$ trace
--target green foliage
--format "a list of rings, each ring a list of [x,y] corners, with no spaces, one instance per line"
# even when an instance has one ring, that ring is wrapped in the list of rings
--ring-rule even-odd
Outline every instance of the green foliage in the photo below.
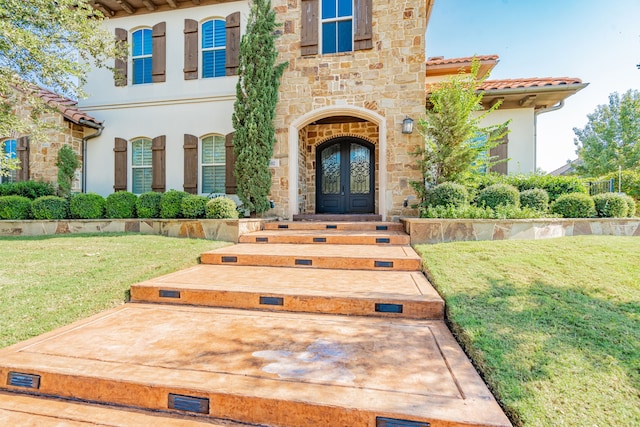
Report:
[[[620,166],[624,169],[640,169],[640,90],[629,90],[621,96],[616,92],[609,95],[609,105],[599,105],[593,113],[588,115],[589,120],[584,129],[574,128],[574,132],[577,136],[575,143],[580,162],[576,167],[577,172],[586,176],[598,176],[617,171]]]
[[[629,207],[624,195],[616,193],[601,193],[592,197],[595,205],[596,213],[598,217],[615,218],[619,218],[626,217],[628,213]]]
[[[105,218],[136,218],[136,212],[135,208],[137,200],[137,196],[131,192],[123,191],[118,191],[107,196],[105,203]]]
[[[526,207],[522,208],[512,205],[500,205],[493,209],[486,207],[480,207],[469,205],[456,208],[452,205],[442,206],[428,207],[421,211],[421,218],[428,218],[459,219],[524,219],[548,217],[548,215],[543,212]]]
[[[240,47],[239,68],[239,77],[236,89],[236,99],[232,121],[235,132],[233,142],[236,159],[234,173],[237,180],[237,194],[246,210],[262,214],[270,208],[268,197],[271,186],[271,177],[269,162],[273,154],[273,148],[275,141],[275,131],[274,122],[280,79],[287,65],[283,63],[276,65],[277,51],[275,44],[277,33],[276,15],[269,0],[254,0],[251,4],[251,10],[248,21],[246,33],[242,36]]]
[[[583,180],[578,177],[572,176],[560,176],[529,174],[508,175],[488,174],[484,176],[476,176],[470,185],[478,190],[500,183],[512,185],[517,188],[520,192],[531,189],[537,188],[544,189],[548,193],[550,202],[555,201],[560,195],[578,192],[587,194],[588,190]]]
[[[206,215],[206,207],[207,203],[210,199],[208,197],[204,196],[190,194],[184,197],[181,205],[182,213],[185,218],[193,218],[191,219],[204,218]]]
[[[640,201],[640,170],[622,170],[620,174],[616,171],[598,178],[598,180],[605,180],[614,179],[614,186],[616,192],[620,186],[620,191]]]
[[[162,194],[160,205],[160,212],[161,218],[169,219],[182,217],[182,201],[189,193],[182,191],[174,190],[170,190]]]
[[[0,196],[0,220],[20,220],[29,219],[31,215],[31,204],[32,200],[26,197],[15,195],[11,195],[7,196]]]
[[[468,202],[469,197],[467,189],[463,185],[452,182],[446,182],[439,184],[428,191],[426,198],[426,205],[434,207],[437,206],[446,206],[451,205],[457,208],[465,206]]]
[[[621,194],[627,205],[628,209],[627,210],[627,217],[631,218],[635,216],[636,212],[637,205],[635,199],[630,196],[623,193]]]
[[[102,196],[95,193],[80,193],[72,196],[69,205],[70,217],[76,219],[99,219],[104,217],[105,205],[105,200]]]
[[[140,194],[136,201],[136,210],[138,218],[160,218],[160,205],[163,194],[158,192],[151,191]]]
[[[215,219],[237,219],[239,215],[236,204],[233,200],[227,197],[217,197],[208,201],[206,205],[206,218]]]
[[[550,205],[550,212],[561,216],[565,218],[589,218],[594,217],[596,213],[593,198],[584,193],[569,193],[561,196]]]
[[[499,206],[512,206],[519,207],[520,201],[519,192],[517,188],[508,184],[494,184],[494,185],[487,187],[480,191],[478,198],[478,206],[487,207],[494,209]]]
[[[520,206],[523,208],[528,208],[543,212],[547,212],[549,201],[549,196],[545,189],[538,188],[521,191],[520,194]]]
[[[76,170],[80,165],[77,154],[67,145],[63,145],[58,152],[56,164],[58,168],[58,175],[57,173],[58,183],[59,195],[63,197],[68,197],[71,191],[71,189]]]
[[[55,195],[55,189],[51,183],[31,181],[22,181],[18,182],[0,184],[0,196],[18,195],[21,196],[26,197],[32,200],[42,196]]]
[[[64,198],[56,196],[43,196],[32,201],[31,208],[33,218],[37,220],[59,220],[68,218],[69,210],[69,202]]]

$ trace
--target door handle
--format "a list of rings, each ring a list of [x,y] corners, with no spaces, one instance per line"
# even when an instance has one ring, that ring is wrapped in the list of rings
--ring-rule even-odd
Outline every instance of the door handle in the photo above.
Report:
[[[345,189],[343,184],[342,187],[341,195],[344,196],[345,192]]]

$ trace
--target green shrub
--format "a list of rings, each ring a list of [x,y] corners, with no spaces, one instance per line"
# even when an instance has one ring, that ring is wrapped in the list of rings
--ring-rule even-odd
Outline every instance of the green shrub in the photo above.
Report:
[[[533,189],[525,190],[520,193],[520,206],[523,208],[528,208],[536,210],[543,212],[547,212],[549,201],[549,196],[545,189],[538,188]]]
[[[452,205],[444,206],[440,205],[440,206],[427,207],[421,211],[421,218],[464,219],[489,219],[494,212],[489,208],[482,208],[470,205],[457,208]]]
[[[602,193],[594,196],[593,197],[596,213],[598,217],[613,218],[619,218],[626,217],[629,209],[627,202],[622,194],[614,193]]]
[[[71,196],[69,205],[70,217],[76,219],[99,219],[104,217],[105,201],[102,196],[94,193],[81,193]]]
[[[160,218],[160,204],[162,196],[162,193],[152,191],[143,193],[137,198],[136,205],[137,216],[140,218]]]
[[[160,212],[161,218],[178,218],[182,217],[182,199],[190,194],[183,191],[173,190],[169,190],[163,194],[161,199],[160,206]]]
[[[624,194],[623,193],[623,197],[628,206],[627,217],[634,217],[636,213],[636,201],[631,196]]]
[[[506,205],[519,207],[519,192],[516,187],[506,184],[495,184],[480,191],[477,202],[478,206],[494,209],[498,206],[502,205]]]
[[[570,193],[561,196],[551,204],[550,211],[565,218],[589,218],[595,216],[595,207],[593,199],[588,194],[582,193]]]
[[[185,218],[204,218],[206,214],[206,207],[209,197],[189,194],[182,199],[181,207],[182,213]]]
[[[7,196],[0,196],[0,220],[20,220],[29,219],[31,215],[31,199],[23,196],[13,195]]]
[[[206,218],[223,219],[238,219],[238,213],[236,203],[231,199],[227,197],[217,197],[208,201],[206,205]]]
[[[43,196],[33,200],[31,207],[32,214],[34,219],[41,220],[59,220],[68,218],[69,206],[67,199],[56,196]]]
[[[470,184],[471,190],[478,191],[495,184],[499,183],[512,185],[517,188],[520,192],[536,188],[544,189],[548,194],[550,202],[554,201],[560,196],[564,194],[575,193],[589,193],[586,185],[581,178],[573,176],[560,176],[529,174],[508,175],[487,174],[482,176],[475,177],[473,182]]]
[[[524,219],[539,218],[548,217],[547,213],[542,211],[528,207],[523,207],[521,208],[514,205],[498,205],[493,211],[491,218],[496,219]]]
[[[135,209],[137,198],[135,194],[125,191],[118,191],[107,196],[105,203],[105,218],[136,218]]]
[[[446,206],[451,205],[457,208],[467,205],[469,196],[467,189],[463,185],[452,182],[444,182],[434,187],[428,191],[427,196],[426,205],[431,207],[440,206]]]
[[[0,184],[0,196],[16,195],[26,197],[33,200],[39,197],[46,196],[55,195],[55,187],[49,183],[32,181],[22,181],[18,182]]]

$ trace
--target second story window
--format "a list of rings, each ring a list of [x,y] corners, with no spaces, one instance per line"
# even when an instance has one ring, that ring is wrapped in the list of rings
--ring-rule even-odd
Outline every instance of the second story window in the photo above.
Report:
[[[141,194],[152,190],[152,140],[145,138],[134,139],[131,143],[132,151],[131,159],[132,177],[132,192],[135,194]]]
[[[226,76],[226,36],[225,21],[217,19],[207,21],[202,24],[202,39],[201,43],[202,59],[202,78]]]
[[[137,84],[152,83],[152,29],[141,29],[134,32],[132,36],[133,40],[132,47],[133,83],[134,85]]]
[[[322,32],[322,53],[325,54],[341,52],[349,52],[353,50],[353,5],[352,0],[322,0],[321,30]]]
[[[3,151],[2,155],[7,159],[17,159],[17,141],[14,139],[10,139],[3,142]],[[4,183],[9,182],[16,182],[16,170],[10,170],[5,173],[0,175],[0,182]]]

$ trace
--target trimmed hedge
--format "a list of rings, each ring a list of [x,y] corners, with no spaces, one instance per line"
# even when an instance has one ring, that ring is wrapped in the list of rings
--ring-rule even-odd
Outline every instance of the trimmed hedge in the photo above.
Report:
[[[178,218],[182,217],[182,199],[190,194],[184,191],[174,190],[169,190],[163,194],[160,203],[160,216],[167,219]]]
[[[31,206],[32,200],[24,196],[12,195],[7,196],[0,196],[0,220],[23,220],[31,218]]]
[[[426,206],[432,207],[441,206],[447,206],[451,205],[457,208],[463,207],[468,204],[469,196],[467,189],[463,185],[452,182],[444,182],[430,189],[427,194]]]
[[[552,213],[557,214],[565,218],[587,218],[594,217],[596,213],[593,198],[584,193],[569,193],[561,196],[551,204],[550,209]]]
[[[181,206],[182,213],[185,218],[195,219],[200,218],[204,218],[206,214],[206,206],[209,200],[209,197],[204,196],[189,194],[182,199]]]
[[[56,196],[43,196],[33,200],[31,207],[32,214],[34,219],[41,220],[54,220],[67,219],[69,216],[69,202],[64,198]]]
[[[485,188],[478,194],[478,206],[492,208],[490,209],[495,209],[499,206],[512,206],[519,207],[520,203],[520,194],[517,188],[508,184],[495,184]]]
[[[32,200],[44,196],[50,196],[55,195],[55,189],[53,185],[45,182],[27,181],[19,181],[21,182],[6,183],[0,184],[0,196],[7,196],[14,195],[26,197]]]
[[[539,188],[533,188],[535,189],[525,190],[520,193],[520,206],[523,208],[528,208],[536,210],[542,212],[546,212],[548,208],[549,201],[549,197],[547,192],[543,189]]]
[[[102,196],[95,193],[80,193],[72,196],[69,205],[70,217],[76,219],[99,219],[104,217],[105,205],[105,200]]]
[[[235,202],[231,199],[227,197],[217,197],[208,201],[206,205],[206,218],[219,219],[236,219],[239,217],[237,207]]]
[[[594,196],[593,197],[596,213],[598,217],[613,218],[619,218],[626,217],[629,209],[629,206],[624,195],[616,193],[602,193]]]
[[[139,218],[160,218],[160,202],[162,197],[162,193],[151,191],[153,192],[146,192],[139,195],[136,202],[136,211]]]
[[[624,194],[623,193],[623,197],[628,206],[627,217],[631,217],[630,218],[635,216],[636,212],[637,205],[635,200],[631,196]]]
[[[137,198],[135,194],[125,191],[119,191],[109,195],[105,201],[105,218],[136,218],[135,209]]]
[[[550,202],[554,201],[560,196],[564,194],[577,193],[583,193],[588,194],[588,190],[585,183],[581,178],[573,176],[532,175],[527,175],[523,174],[517,175],[505,175],[490,174],[477,177],[472,185],[473,189],[481,190],[489,186],[500,183],[512,185],[517,188],[520,192],[536,188],[544,189],[548,193]]]

